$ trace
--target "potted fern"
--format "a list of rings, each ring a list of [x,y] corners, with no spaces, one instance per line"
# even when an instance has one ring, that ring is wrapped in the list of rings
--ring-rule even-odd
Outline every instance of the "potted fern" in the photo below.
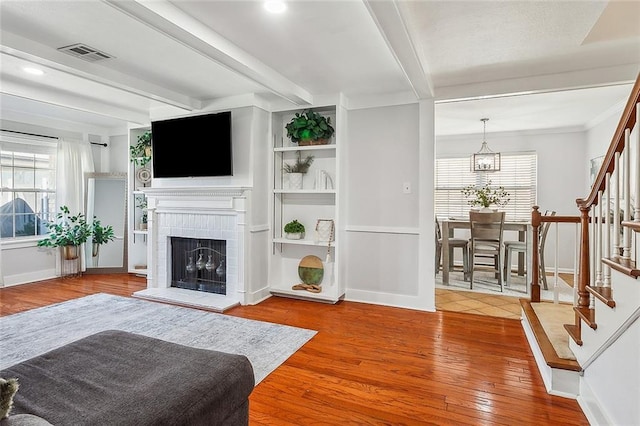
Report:
[[[289,178],[289,189],[302,189],[303,185],[303,175],[307,173],[310,167],[313,162],[314,157],[312,155],[308,155],[303,159],[300,151],[297,151],[297,155],[296,159],[294,163],[285,163],[283,166],[283,171],[287,173]]]
[[[291,138],[292,142],[296,143],[300,146],[311,145],[319,145],[328,144],[331,137],[335,131],[331,123],[330,117],[325,117],[314,111],[310,110],[305,110],[301,113],[296,113],[292,119],[285,127],[287,131],[287,136]]]

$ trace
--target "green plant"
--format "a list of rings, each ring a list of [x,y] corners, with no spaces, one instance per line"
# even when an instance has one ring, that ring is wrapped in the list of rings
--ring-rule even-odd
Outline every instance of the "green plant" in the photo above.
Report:
[[[311,110],[305,110],[301,113],[296,113],[292,119],[285,127],[287,131],[287,135],[293,142],[297,143],[301,140],[306,140],[329,139],[335,131],[331,124],[330,117],[325,117]]]
[[[303,224],[294,219],[294,220],[288,223],[284,226],[284,232],[287,233],[303,233],[305,232],[305,228]]]
[[[130,145],[130,161],[137,165],[142,166],[148,164],[151,160],[151,146],[152,136],[150,131],[146,131],[146,132],[139,136],[138,136],[136,145]]]
[[[113,228],[111,225],[102,226],[101,222],[94,216],[92,227],[92,242],[96,244],[102,245],[114,240],[115,236]]]
[[[505,191],[504,187],[500,186],[495,188],[491,188],[491,181],[489,180],[484,186],[480,188],[470,185],[464,188],[462,192],[469,200],[467,201],[469,205],[475,206],[488,207],[491,205],[496,205],[505,206],[509,201],[509,193]]]
[[[91,225],[87,223],[85,216],[81,213],[71,216],[67,205],[60,207],[60,212],[56,215],[56,219],[46,224],[49,232],[48,236],[38,242],[37,245],[43,247],[54,247],[67,246],[71,245],[76,246],[86,242],[89,237],[92,233]]]
[[[301,152],[297,150],[297,158],[295,163],[291,164],[285,163],[283,166],[283,171],[290,173],[307,173],[310,167],[313,162],[314,156],[309,155],[303,159],[301,157]]]
[[[140,209],[142,213],[141,218],[141,223],[147,223],[147,201],[146,197],[142,196],[138,196],[140,197],[136,197],[136,207]]]

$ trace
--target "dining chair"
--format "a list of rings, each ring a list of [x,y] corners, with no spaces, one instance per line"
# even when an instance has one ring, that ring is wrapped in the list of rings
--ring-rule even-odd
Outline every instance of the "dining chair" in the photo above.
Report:
[[[527,253],[527,243],[522,241],[514,241],[509,240],[504,241],[505,253],[505,284],[509,286],[511,279],[511,273],[512,257],[513,253]],[[540,231],[538,235],[538,243],[539,263],[540,279],[542,282],[544,290],[547,290],[548,288],[544,262],[544,248],[548,231],[551,224],[550,222],[544,222],[540,228]],[[554,211],[546,211],[544,215],[549,216],[553,216],[557,213]],[[528,293],[528,282],[525,288],[525,293]]]
[[[470,289],[473,289],[474,275],[476,264],[476,258],[492,258],[497,278],[497,283],[500,287],[500,291],[503,291],[504,250],[503,249],[504,212],[492,212],[490,213],[471,211],[469,215],[470,221],[471,236],[470,240]],[[478,263],[478,265],[488,265],[485,263]]]
[[[463,278],[466,282],[469,278],[469,268],[468,264],[469,260],[469,242],[467,239],[455,238],[448,238],[450,257],[449,255],[450,263],[450,270],[453,266],[453,249],[458,248],[462,249],[463,269]],[[436,275],[440,270],[440,265],[442,257],[442,233],[438,219],[436,217],[436,254],[435,267]]]

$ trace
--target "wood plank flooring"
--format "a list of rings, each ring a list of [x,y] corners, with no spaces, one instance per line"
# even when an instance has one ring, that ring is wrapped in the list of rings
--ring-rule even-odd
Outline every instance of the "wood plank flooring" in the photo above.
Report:
[[[241,306],[230,310],[225,314],[317,330],[318,334],[257,386],[250,398],[250,425],[421,425],[434,424],[457,425],[589,425],[576,401],[547,394],[520,324],[517,320],[453,312],[424,312],[351,302],[343,302],[333,305],[273,297],[255,306]],[[81,278],[53,280],[0,289],[0,315],[6,315],[99,292],[126,296],[145,287],[144,279],[130,275],[86,275]]]

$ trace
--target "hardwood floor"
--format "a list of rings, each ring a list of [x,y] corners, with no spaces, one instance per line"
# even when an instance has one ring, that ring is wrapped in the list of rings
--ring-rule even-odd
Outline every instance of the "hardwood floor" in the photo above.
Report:
[[[241,306],[228,311],[229,315],[317,330],[318,334],[259,384],[250,397],[250,425],[421,425],[426,424],[589,425],[576,401],[547,394],[520,324],[517,320],[453,312],[424,312],[351,302],[343,302],[332,305],[273,297],[255,306]],[[86,275],[81,278],[53,280],[0,289],[1,316],[99,292],[125,296],[145,287],[144,279],[129,275]]]

